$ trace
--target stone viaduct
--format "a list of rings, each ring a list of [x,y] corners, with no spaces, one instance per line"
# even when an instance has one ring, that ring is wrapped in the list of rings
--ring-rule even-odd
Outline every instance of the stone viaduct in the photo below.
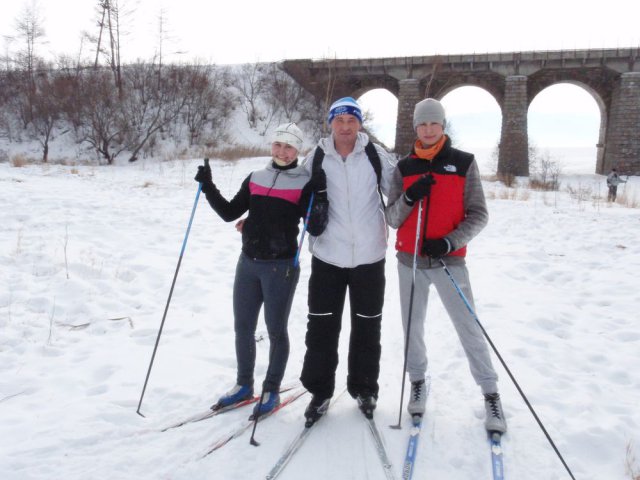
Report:
[[[529,175],[527,120],[528,108],[534,98],[544,89],[557,83],[571,83],[583,88],[592,95],[600,109],[600,125],[595,173],[606,174],[614,165],[621,174],[640,175],[640,48],[577,50],[448,55],[395,58],[308,60],[285,60],[282,65],[287,73],[318,99],[329,102],[344,96],[359,97],[371,89],[385,88],[397,97],[398,105],[395,150],[400,155],[408,153],[414,140],[412,117],[415,103],[429,96],[439,99],[458,87],[475,86],[482,88],[494,97],[502,112],[502,125],[499,149],[498,172],[524,176]]]

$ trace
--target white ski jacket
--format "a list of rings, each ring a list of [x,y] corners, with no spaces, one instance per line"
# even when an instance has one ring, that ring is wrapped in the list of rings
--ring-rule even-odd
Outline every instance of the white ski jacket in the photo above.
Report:
[[[359,131],[354,150],[343,160],[335,149],[333,136],[321,139],[318,145],[325,153],[322,165],[327,177],[327,194],[329,202],[328,224],[321,236],[310,236],[309,251],[316,257],[324,262],[343,268],[351,268],[380,261],[386,256],[388,232],[383,206],[377,188],[377,178],[373,167],[364,149],[369,141],[368,135]],[[395,167],[396,159],[379,146],[375,146],[381,161],[381,188],[384,195],[388,194],[391,178]],[[304,159],[303,166],[311,173],[315,148]]]

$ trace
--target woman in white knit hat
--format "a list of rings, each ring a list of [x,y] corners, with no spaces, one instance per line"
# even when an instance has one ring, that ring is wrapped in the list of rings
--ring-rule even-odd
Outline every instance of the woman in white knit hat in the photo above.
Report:
[[[268,369],[262,386],[264,394],[262,400],[254,409],[254,415],[261,415],[270,411],[279,404],[279,390],[285,371],[289,353],[287,325],[292,299],[297,284],[299,267],[292,263],[296,255],[300,220],[305,216],[313,191],[316,199],[326,195],[326,181],[322,178],[310,178],[310,174],[298,164],[298,156],[303,144],[303,134],[295,123],[286,123],[277,127],[273,133],[271,147],[272,158],[266,166],[249,174],[232,200],[225,200],[213,182],[209,165],[199,166],[195,180],[202,184],[202,190],[214,211],[226,222],[234,221],[249,212],[242,226],[242,249],[237,265],[233,291],[234,324],[237,365],[236,385],[219,399],[212,409],[220,409],[252,397],[254,393],[255,333],[260,309],[264,306],[264,316],[271,344]],[[308,225],[309,234],[320,235],[326,223],[326,202],[314,202]]]

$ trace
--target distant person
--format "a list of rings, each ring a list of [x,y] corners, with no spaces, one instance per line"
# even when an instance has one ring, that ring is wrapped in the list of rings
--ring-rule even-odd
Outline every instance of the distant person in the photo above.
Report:
[[[232,200],[226,201],[213,182],[211,168],[199,165],[195,180],[201,183],[207,200],[215,212],[226,222],[236,220],[248,211],[248,215],[241,226],[242,250],[237,264],[233,289],[233,305],[237,374],[236,385],[211,408],[216,410],[252,397],[254,392],[254,369],[256,356],[255,333],[260,310],[264,305],[264,316],[270,340],[270,361],[262,388],[264,392],[263,403],[255,406],[254,415],[261,415],[274,409],[280,402],[279,391],[289,356],[288,318],[298,277],[290,271],[297,251],[300,218],[305,216],[312,191],[319,197],[326,197],[326,187],[299,165],[297,157],[303,144],[303,134],[295,123],[286,123],[276,128],[271,145],[272,160],[265,167],[249,174]],[[326,221],[326,202],[317,201],[308,222],[309,234],[320,235]]]
[[[626,183],[626,180],[622,180],[618,173],[616,168],[614,167],[608,175],[606,180],[608,188],[608,199],[607,197],[608,202],[615,202],[617,197],[617,188],[620,183]]]
[[[480,327],[471,314],[440,263],[441,258],[473,308],[473,297],[465,260],[467,245],[488,223],[488,213],[478,167],[473,155],[453,148],[450,139],[444,132],[446,122],[444,109],[440,102],[428,97],[415,105],[413,124],[417,137],[411,153],[399,161],[394,172],[386,211],[389,225],[398,229],[396,243],[402,319],[405,335],[409,322],[410,301],[412,301],[407,360],[407,367],[411,388],[408,410],[412,416],[424,414],[426,401],[425,382],[428,361],[425,343],[425,322],[430,286],[434,286],[455,328],[467,357],[472,375],[484,395],[486,413],[485,428],[489,431],[506,432],[506,424],[498,391],[497,376],[492,365],[487,344]]]
[[[310,153],[305,161],[308,172],[325,171],[329,206],[327,227],[320,236],[312,234],[309,243],[312,258],[308,294],[308,320],[306,338],[306,351],[300,380],[313,397],[305,412],[308,426],[316,421],[326,410],[335,389],[335,378],[338,361],[338,345],[347,290],[349,295],[351,331],[349,343],[347,389],[365,415],[372,418],[379,391],[378,379],[381,351],[380,338],[385,286],[385,258],[387,247],[388,230],[385,220],[382,192],[386,194],[395,159],[381,147],[370,142],[368,136],[360,131],[362,124],[362,112],[358,103],[352,97],[344,97],[333,103],[328,111],[328,120],[331,130],[331,135],[320,140],[315,151]]]

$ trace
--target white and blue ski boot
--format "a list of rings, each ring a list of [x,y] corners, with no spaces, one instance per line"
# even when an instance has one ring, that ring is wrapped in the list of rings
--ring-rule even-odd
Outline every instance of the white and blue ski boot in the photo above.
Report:
[[[219,399],[218,402],[211,407],[211,410],[215,411],[221,409],[248,399],[253,396],[253,387],[244,385],[238,385],[236,384],[233,388]]]
[[[266,414],[274,410],[280,403],[280,397],[278,392],[264,392],[262,404],[257,404],[254,408],[252,417],[255,418]]]

